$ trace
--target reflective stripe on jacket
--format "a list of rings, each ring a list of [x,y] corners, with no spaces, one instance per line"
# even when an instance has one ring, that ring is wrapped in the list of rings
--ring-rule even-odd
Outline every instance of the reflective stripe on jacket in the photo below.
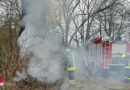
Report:
[[[130,66],[125,66],[125,69],[130,69]]]

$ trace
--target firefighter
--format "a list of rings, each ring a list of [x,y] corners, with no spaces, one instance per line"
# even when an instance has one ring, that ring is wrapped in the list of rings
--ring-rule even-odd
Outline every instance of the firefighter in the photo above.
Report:
[[[66,63],[66,68],[68,73],[69,81],[70,86],[71,86],[75,85],[76,81],[74,77],[74,74],[76,69],[75,58],[73,54],[71,53],[70,49],[66,49],[66,54],[67,58]]]
[[[125,70],[125,79],[130,80],[130,55],[126,55],[128,56],[125,56],[125,61],[124,59],[125,63],[124,62],[125,66],[125,68],[124,66]]]

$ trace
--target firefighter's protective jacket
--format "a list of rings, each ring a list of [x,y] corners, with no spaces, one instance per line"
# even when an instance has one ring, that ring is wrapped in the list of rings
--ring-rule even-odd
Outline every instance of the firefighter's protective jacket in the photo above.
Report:
[[[70,54],[70,50],[67,54],[67,59],[66,57],[67,61],[66,59],[67,63],[67,71],[72,71],[76,70],[75,58],[73,54],[71,52]]]

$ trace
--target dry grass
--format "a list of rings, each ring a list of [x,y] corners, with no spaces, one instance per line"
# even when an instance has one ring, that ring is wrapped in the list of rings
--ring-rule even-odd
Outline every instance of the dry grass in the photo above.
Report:
[[[15,76],[16,69],[17,70],[22,70],[20,69],[24,66],[25,62],[24,64],[23,61],[17,59],[17,58],[13,58],[9,60],[4,60],[3,58],[2,70],[1,75],[5,83],[5,88],[4,86],[3,90],[43,90],[43,88],[47,90],[51,90],[51,86],[41,84],[41,83],[36,82],[36,80],[31,79],[27,79],[23,81],[17,83],[13,81],[13,79]]]
[[[21,70],[26,64],[27,63],[22,61],[24,60],[19,60],[18,56],[19,49],[17,45],[17,40],[18,36],[16,32],[10,32],[8,28],[8,27],[3,26],[5,27],[1,27],[0,29],[2,29],[0,33],[0,76],[2,77],[5,84],[4,88],[1,88],[0,86],[0,90],[53,90],[55,89],[51,87],[51,86],[39,83],[32,79],[27,79],[23,81],[17,83],[13,80],[15,76],[15,72],[18,70]]]

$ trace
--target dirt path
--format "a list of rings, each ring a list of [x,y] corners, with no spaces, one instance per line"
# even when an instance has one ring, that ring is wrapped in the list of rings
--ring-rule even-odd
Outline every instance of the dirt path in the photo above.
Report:
[[[116,76],[112,76],[104,77],[99,76],[97,77],[88,75],[87,78],[88,81],[86,82],[88,83],[90,88],[88,89],[91,90],[130,90],[130,81],[125,82],[124,78],[119,76],[120,77]]]
[[[87,80],[86,81],[78,82],[76,83],[76,87],[71,89],[66,89],[69,90],[130,90],[130,81],[126,82],[123,80],[123,77],[114,76],[104,77],[99,76],[97,77],[89,75],[87,75]]]

